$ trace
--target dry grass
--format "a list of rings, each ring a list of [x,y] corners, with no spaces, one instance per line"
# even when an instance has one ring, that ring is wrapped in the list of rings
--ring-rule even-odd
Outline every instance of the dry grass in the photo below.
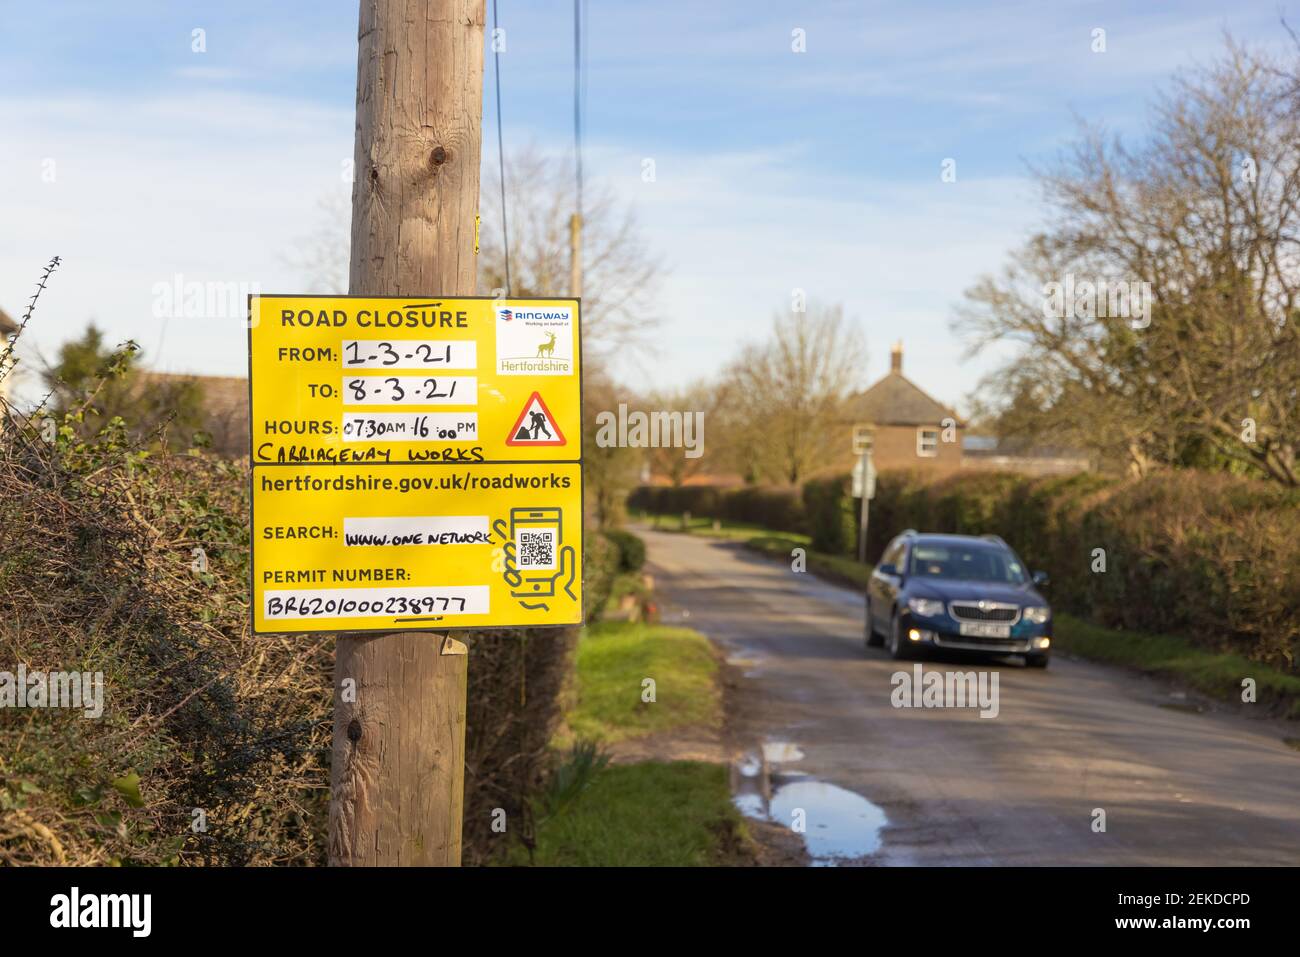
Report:
[[[242,465],[197,454],[147,453],[111,433],[83,443],[68,426],[53,444],[42,440],[39,425],[10,418],[0,446],[0,661],[11,672],[21,661],[29,670],[103,672],[105,707],[101,718],[87,718],[77,711],[4,709],[0,714],[0,800],[4,813],[0,859],[8,863],[137,864],[195,863],[258,864],[315,863],[322,859],[330,700],[328,643],[318,636],[251,638],[247,612],[246,474]],[[139,799],[112,784],[132,773],[139,775]],[[203,549],[207,569],[196,571],[194,549]],[[196,827],[196,810],[206,818],[206,830]]]

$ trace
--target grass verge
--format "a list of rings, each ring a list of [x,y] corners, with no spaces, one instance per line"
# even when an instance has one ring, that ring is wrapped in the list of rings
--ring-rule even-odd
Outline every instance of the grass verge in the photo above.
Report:
[[[1196,646],[1187,638],[1107,629],[1058,612],[1054,617],[1054,643],[1057,649],[1096,661],[1127,666],[1149,673],[1175,679],[1198,691],[1225,701],[1240,702],[1243,678],[1252,678],[1256,681],[1257,699],[1267,710],[1277,712],[1290,719],[1300,718],[1300,679],[1235,654],[1217,652]]]
[[[634,520],[646,522],[649,528],[659,531],[685,533],[710,537],[737,540],[746,540],[756,537],[777,536],[788,539],[806,547],[810,540],[810,536],[791,532],[777,532],[760,525],[723,519],[715,520],[708,517],[693,517],[684,529],[680,515],[673,515],[638,512],[632,516]]]
[[[675,532],[739,541],[746,547],[770,557],[787,561],[793,561],[793,549],[802,547],[805,551],[806,570],[839,584],[851,587],[864,587],[872,569],[849,557],[809,550],[810,536],[791,532],[778,532],[755,524],[720,520],[714,528],[714,520],[706,517],[692,518],[687,527],[683,529],[680,516],[660,515],[641,513],[638,517],[657,530]]]
[[[718,725],[721,720],[721,702],[716,682],[717,664],[706,637],[693,630],[647,623],[603,622],[583,630],[576,654],[576,705],[566,718],[573,737],[612,743],[630,737],[692,725]],[[645,679],[654,680],[654,702],[642,701]]]
[[[850,558],[810,550],[794,536],[767,534],[748,538],[743,543],[745,547],[776,559],[788,562],[794,561],[793,549],[805,548],[804,558],[806,570],[835,583],[853,588],[864,589],[873,568]]]
[[[740,816],[732,804],[727,769],[724,765],[688,761],[650,762],[604,767],[581,794],[558,815],[539,822],[531,863],[535,866],[709,866],[735,862],[739,850],[747,841]],[[522,846],[512,851],[511,864],[530,864],[528,852]]]
[[[752,842],[731,800],[728,767],[705,762],[652,760],[629,764],[599,765],[585,784],[550,811],[539,806],[533,854],[522,846],[513,848],[506,861],[513,865],[556,866],[700,866],[753,863]],[[603,622],[584,629],[576,653],[575,704],[567,716],[567,741],[597,741],[607,744],[641,736],[722,724],[722,705],[717,680],[718,665],[705,636],[689,629],[633,622]],[[642,701],[646,677],[655,680],[655,701]]]

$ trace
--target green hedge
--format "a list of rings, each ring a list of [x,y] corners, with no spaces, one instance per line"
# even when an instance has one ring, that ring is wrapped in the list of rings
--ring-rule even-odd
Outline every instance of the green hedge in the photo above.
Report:
[[[851,497],[851,481],[848,475],[812,480],[804,484],[802,496],[812,549],[836,555],[856,554],[859,516],[858,500]]]
[[[1294,673],[1300,651],[1300,492],[1227,474],[1182,470],[1126,480],[1109,479],[1086,473],[1067,477],[1032,478],[1004,473],[963,473],[931,482],[913,473],[885,473],[879,478],[869,524],[868,557],[874,561],[892,537],[908,527],[923,531],[1001,535],[1033,569],[1047,570],[1051,576],[1050,596],[1055,606],[1106,627],[1186,636],[1204,645],[1231,651]],[[1104,556],[1105,571],[1093,571]]]
[[[619,548],[606,536],[597,532],[589,531],[584,538],[583,594],[585,619],[589,624],[599,621],[612,592],[615,580],[619,573],[621,554]]]
[[[635,573],[641,571],[644,566],[646,558],[646,547],[644,541],[638,536],[628,531],[616,529],[611,529],[603,532],[604,536],[616,547],[619,556],[618,569],[619,573]]]
[[[804,505],[799,487],[777,487],[747,486],[732,488],[709,486],[640,486],[630,494],[628,507],[653,513],[676,515],[689,511],[693,517],[716,518],[759,525],[779,531],[806,533],[807,527]]]
[[[1300,660],[1300,491],[1224,473],[1181,470],[1122,480],[1087,473],[1037,478],[1008,473],[965,471],[938,479],[911,472],[882,472],[871,504],[867,556],[873,563],[893,537],[909,527],[919,531],[1000,535],[1034,568],[1049,571],[1053,606],[1107,628],[1185,636],[1204,646],[1235,653],[1295,674]],[[632,494],[630,505],[653,512],[723,518],[812,536],[812,550],[832,556],[856,555],[858,503],[851,495],[848,475],[810,480],[802,489],[687,487],[641,487]],[[1105,572],[1092,570],[1104,551]]]

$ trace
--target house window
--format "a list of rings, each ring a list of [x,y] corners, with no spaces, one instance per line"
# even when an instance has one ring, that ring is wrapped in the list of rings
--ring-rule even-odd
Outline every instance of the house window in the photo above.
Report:
[[[871,426],[855,426],[853,433],[852,446],[854,455],[859,456],[872,447],[873,443],[873,436]]]
[[[917,457],[937,457],[940,433],[938,429],[921,428],[917,430]]]

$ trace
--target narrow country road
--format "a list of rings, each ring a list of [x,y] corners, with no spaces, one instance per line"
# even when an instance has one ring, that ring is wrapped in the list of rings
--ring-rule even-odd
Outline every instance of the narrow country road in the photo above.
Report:
[[[1000,714],[982,719],[976,709],[894,709],[890,675],[913,667],[863,645],[863,602],[861,596],[719,540],[637,529],[645,537],[666,623],[689,624],[718,643],[743,677],[730,697],[732,736],[737,744],[768,742],[775,772],[843,788],[878,806],[887,819],[874,852],[855,857],[863,864],[978,865],[1300,865],[1300,754],[1282,741],[1289,732],[1283,722],[1224,713],[1197,713],[1160,683],[1123,671],[1058,657],[1047,671],[1024,669],[1016,659],[924,661],[926,671],[999,671]],[[806,809],[809,849],[820,830],[846,827],[833,808],[822,814],[815,802]],[[1105,811],[1105,833],[1093,831],[1096,808]],[[771,816],[778,820],[791,809],[773,800]]]

